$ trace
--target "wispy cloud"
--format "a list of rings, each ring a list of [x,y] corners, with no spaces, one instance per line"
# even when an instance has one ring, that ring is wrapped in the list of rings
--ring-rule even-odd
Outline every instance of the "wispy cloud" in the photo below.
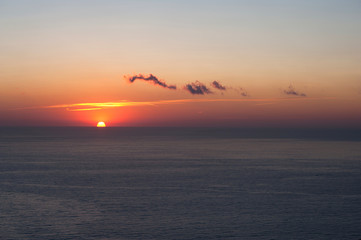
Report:
[[[209,94],[213,93],[207,86],[202,83],[198,81],[196,81],[196,82],[188,84],[187,83],[184,87],[184,91],[185,90],[192,94],[196,94],[200,95]]]
[[[133,102],[127,101],[123,101],[115,102],[85,103],[62,104],[58,105],[54,105],[35,107],[31,107],[32,110],[37,108],[40,109],[50,109],[63,108],[67,110],[68,111],[91,111],[104,109],[111,108],[127,107],[132,106],[140,106],[151,105],[155,105],[156,102]],[[23,108],[26,109],[30,109],[30,108]]]
[[[125,79],[132,83],[136,80],[138,79],[139,80],[147,81],[152,83],[155,85],[161,86],[161,87],[175,90],[176,89],[177,89],[176,85],[169,85],[165,83],[166,82],[160,80],[155,76],[152,74],[148,74],[150,75],[146,76],[142,74],[137,74],[139,75],[128,76],[124,76]]]
[[[104,108],[98,107],[93,107],[91,108],[78,108],[80,109],[74,108],[66,108],[67,111],[89,111],[100,110]]]
[[[137,102],[122,100],[124,101],[108,102],[84,103],[62,104],[58,105],[38,106],[33,107],[17,108],[17,110],[36,109],[64,109],[68,111],[92,111],[113,108],[127,107],[146,106],[153,106],[169,104],[181,104],[194,103],[217,102],[222,102],[226,103],[237,102],[253,102],[258,105],[262,105],[275,103],[285,101],[293,101],[314,100],[318,100],[322,98],[310,98],[306,97],[307,98],[272,98],[254,99],[250,98],[234,99],[183,99],[169,100],[147,101],[141,101]],[[323,98],[324,99],[331,99],[329,98]]]
[[[289,95],[293,95],[297,96],[306,97],[306,94],[305,93],[301,93],[295,90],[294,86],[291,83],[288,88],[283,91],[285,94]]]

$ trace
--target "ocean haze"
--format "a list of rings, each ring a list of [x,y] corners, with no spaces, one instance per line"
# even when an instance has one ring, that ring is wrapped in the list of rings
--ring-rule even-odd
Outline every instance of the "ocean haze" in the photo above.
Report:
[[[359,239],[361,235],[361,189],[361,141],[360,130],[294,129],[173,128],[89,128],[85,127],[41,128],[15,128],[0,128],[0,235],[2,239]]]

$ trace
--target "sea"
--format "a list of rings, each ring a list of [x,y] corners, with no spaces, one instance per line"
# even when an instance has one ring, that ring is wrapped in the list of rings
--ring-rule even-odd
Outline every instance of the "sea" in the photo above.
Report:
[[[361,130],[347,129],[305,129],[189,128],[161,128],[119,127],[96,128],[90,127],[0,127],[0,240],[21,239],[199,239],[354,239],[361,240]]]

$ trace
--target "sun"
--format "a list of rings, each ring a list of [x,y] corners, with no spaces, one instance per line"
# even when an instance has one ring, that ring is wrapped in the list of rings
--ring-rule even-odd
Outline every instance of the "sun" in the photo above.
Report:
[[[97,127],[106,127],[106,124],[105,123],[101,121],[102,122],[98,122],[97,125]]]

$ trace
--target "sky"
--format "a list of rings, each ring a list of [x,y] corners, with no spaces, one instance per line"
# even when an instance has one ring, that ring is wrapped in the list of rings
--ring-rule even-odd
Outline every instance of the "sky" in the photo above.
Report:
[[[306,127],[361,128],[361,1],[355,0],[170,0],[58,0],[0,0],[0,126],[96,126],[98,121],[104,121],[109,126],[219,126],[234,127]]]

